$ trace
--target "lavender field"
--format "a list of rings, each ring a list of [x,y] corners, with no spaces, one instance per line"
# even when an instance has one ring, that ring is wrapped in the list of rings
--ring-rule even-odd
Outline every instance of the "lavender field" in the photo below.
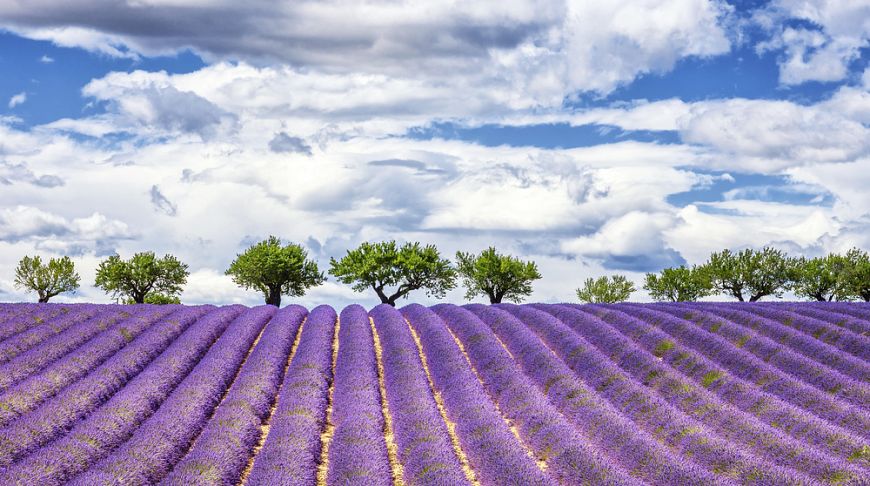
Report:
[[[870,484],[870,305],[847,303],[695,303],[588,305],[451,305],[361,308],[244,307],[59,304],[0,304],[0,484],[47,485],[151,484],[292,485],[485,484]]]

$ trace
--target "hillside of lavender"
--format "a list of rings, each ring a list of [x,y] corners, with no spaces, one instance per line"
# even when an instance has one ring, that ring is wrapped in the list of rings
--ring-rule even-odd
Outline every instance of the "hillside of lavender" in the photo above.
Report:
[[[348,485],[501,485],[870,484],[870,303],[711,303],[640,304],[420,305],[334,308],[154,305],[0,304],[0,485]]]

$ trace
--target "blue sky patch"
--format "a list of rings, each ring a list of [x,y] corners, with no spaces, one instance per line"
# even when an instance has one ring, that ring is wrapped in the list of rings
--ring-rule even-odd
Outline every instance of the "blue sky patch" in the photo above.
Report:
[[[550,149],[566,149],[592,146],[602,144],[629,141],[664,143],[679,143],[678,133],[671,131],[626,131],[614,126],[594,124],[575,126],[565,123],[525,125],[521,126],[485,125],[478,127],[466,127],[456,123],[442,122],[410,130],[406,136],[414,139],[423,140],[440,139],[468,141],[487,146],[535,147]]]
[[[81,90],[91,80],[103,77],[111,72],[154,71],[165,71],[169,73],[190,73],[206,65],[199,57],[188,50],[175,56],[141,57],[137,60],[111,57],[74,48],[59,47],[51,42],[26,39],[11,33],[0,30],[0,90],[0,113],[20,117],[27,126],[39,125],[65,118],[79,118],[101,112],[103,108],[98,104],[89,104],[90,100],[82,96]],[[7,105],[10,98],[24,92],[27,100],[11,108]]]

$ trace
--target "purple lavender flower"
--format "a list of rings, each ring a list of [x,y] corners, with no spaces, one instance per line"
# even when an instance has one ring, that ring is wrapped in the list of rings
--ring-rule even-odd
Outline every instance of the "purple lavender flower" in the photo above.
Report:
[[[181,312],[183,307],[165,306],[150,313],[144,313],[117,322],[85,344],[47,366],[37,374],[21,379],[31,373],[43,359],[56,353],[54,349],[42,350],[44,346],[28,351],[12,361],[0,366],[0,370],[7,371],[0,375],[7,377],[10,381],[16,378],[16,384],[0,393],[0,425],[4,425],[16,417],[34,408],[40,403],[87,374],[152,325],[173,311]],[[21,358],[32,358],[23,364]],[[16,368],[6,369],[8,365],[16,365]],[[36,350],[41,350],[43,354],[34,354]],[[63,340],[57,346],[63,345]]]
[[[376,358],[371,328],[367,312],[359,304],[344,308],[340,316],[339,349],[336,362],[332,417],[335,427],[328,458],[327,484],[347,484],[362,483],[373,486],[388,486],[392,484],[391,472],[384,434],[384,419],[381,406]]]
[[[857,358],[833,349],[811,350],[804,349],[799,354],[793,340],[784,339],[778,342],[766,336],[776,333],[783,326],[776,321],[752,313],[744,312],[731,306],[721,309],[717,305],[704,306],[714,312],[701,311],[697,306],[674,306],[650,307],[690,321],[712,333],[724,337],[736,347],[751,353],[763,361],[796,378],[846,402],[859,406],[870,402],[870,386],[858,381],[870,377],[870,365]],[[821,348],[830,348],[812,339],[810,344],[814,344]],[[797,332],[797,338],[809,338]],[[813,356],[813,351],[819,352],[819,356]],[[828,361],[823,360],[824,355],[830,357]]]
[[[497,485],[508,484],[557,484],[556,480],[541,470],[524,450],[524,445],[512,434],[500,412],[489,398],[467,360],[439,317],[428,309],[415,303],[403,308],[401,312],[418,334],[434,388],[443,399],[446,413],[455,425],[456,434],[481,484]]]
[[[654,436],[641,430],[587,385],[522,321],[498,306],[467,305],[463,308],[470,310],[491,328],[526,374],[590,444],[631,475],[653,483],[668,484],[685,484],[699,481],[709,484],[728,483],[690,461],[684,460],[657,441]],[[481,339],[472,334],[468,340]]]
[[[79,308],[90,304],[64,304],[64,305],[41,303],[29,303],[27,304],[4,304],[9,309],[0,319],[0,343],[5,340],[19,333],[40,325],[47,320],[59,315],[74,312]]]
[[[250,484],[439,484],[870,484],[870,305],[859,303],[671,303],[667,304],[438,306],[377,307],[370,312],[355,304],[344,309],[339,320],[331,307],[305,308],[119,305],[69,304],[0,304],[0,485],[106,484],[229,485]]]
[[[839,302],[825,302],[824,305],[816,306],[812,306],[808,305],[804,302],[777,302],[780,308],[809,317],[834,324],[836,326],[843,327],[855,333],[864,336],[870,336],[870,311],[867,314],[859,313],[855,315],[844,311],[848,309],[860,309],[861,307],[856,304],[847,304]]]
[[[654,436],[683,457],[705,467],[722,478],[736,478],[747,482],[760,481],[778,484],[808,484],[813,482],[810,478],[796,471],[763,461],[715,435],[706,424],[680,412],[660,397],[629,377],[605,355],[559,320],[549,314],[531,307],[500,304],[496,307],[506,309],[539,335],[542,340],[581,378],[602,397],[639,428]]]
[[[248,310],[237,317],[186,377],[150,417],[142,423],[131,437],[107,456],[71,481],[70,485],[91,486],[110,478],[109,484],[138,485],[152,484],[162,479],[187,450],[190,443],[204,426],[237,373],[257,337],[277,310],[274,306],[265,305]]]
[[[454,485],[469,484],[450,439],[446,424],[440,414],[407,323],[398,310],[386,304],[381,304],[370,311],[382,349],[382,356],[388,409],[392,417],[399,458],[403,469],[403,477],[406,484],[449,484]]]
[[[104,456],[129,437],[138,424],[152,414],[202,357],[235,317],[244,310],[242,306],[229,306],[215,310],[196,321],[205,309],[190,308],[187,318],[167,322],[174,325],[143,340],[137,348],[126,347],[83,380],[66,389],[54,399],[23,415],[0,430],[0,466],[4,467],[17,460],[15,467],[8,467],[0,476],[0,483],[36,480],[41,484],[59,484]],[[177,332],[186,328],[179,337]]]
[[[679,319],[667,313],[636,305],[609,306],[591,305],[590,309],[611,324],[615,321],[630,316],[645,322],[647,331],[657,328],[665,332],[671,340],[679,342],[705,356],[717,364],[717,368],[706,370],[701,383],[707,388],[715,388],[730,380],[732,376],[755,383],[759,388],[822,418],[862,436],[870,436],[870,417],[866,411],[835,399],[828,394],[789,376],[739,348],[723,338],[699,328],[685,320]],[[678,355],[677,358],[687,359],[689,355]]]
[[[606,323],[591,315],[564,306],[544,305],[532,306],[546,311],[559,319],[601,351],[606,351],[610,359],[646,386],[654,390],[671,404],[689,415],[702,420],[719,436],[736,445],[741,445],[759,457],[796,469],[825,482],[832,477],[851,478],[858,477],[861,473],[860,469],[849,463],[848,459],[861,441],[857,441],[847,453],[833,454],[828,449],[811,447],[804,441],[796,439],[777,429],[762,422],[755,417],[719,400],[717,396],[699,384],[695,383],[668,366],[655,356],[655,348],[643,348]]]
[[[0,363],[5,363],[46,340],[96,315],[100,312],[113,312],[117,310],[117,306],[107,306],[87,304],[76,307],[73,312],[56,314],[53,318],[47,318],[38,325],[19,333],[0,343]],[[50,315],[52,311],[46,310],[46,315]],[[33,319],[40,320],[40,314]]]
[[[788,320],[788,316],[780,316],[780,310],[787,309],[777,303],[766,303],[765,308],[771,312],[773,319],[754,313],[743,311],[741,307],[715,304],[703,306],[693,306],[689,304],[663,309],[673,312],[679,309],[682,316],[686,316],[688,312],[696,311],[700,314],[705,315],[715,314],[727,319],[732,323],[749,328],[792,350],[827,366],[832,367],[843,373],[864,381],[867,376],[868,365],[865,361],[855,356],[845,353],[833,346],[782,323]],[[836,313],[828,323],[840,318]]]
[[[782,323],[833,347],[843,350],[866,361],[870,361],[870,336],[854,332],[844,326],[839,326],[834,323],[821,320],[782,308],[756,304],[747,305],[746,310],[768,320],[773,320]]]
[[[303,326],[300,342],[283,382],[276,409],[271,419],[269,431],[263,446],[255,458],[247,484],[255,485],[314,484],[321,448],[320,434],[323,429],[328,401],[328,390],[332,377],[332,345],[337,315],[330,306],[319,306],[312,310]]]
[[[857,334],[865,336],[870,336],[870,304],[866,303],[834,302],[810,302],[808,303],[784,303],[790,310],[812,317],[820,318],[834,324],[851,330]]]
[[[764,391],[754,382],[745,380],[732,374],[701,354],[685,346],[677,339],[645,321],[620,312],[597,310],[591,306],[563,306],[596,317],[650,352],[665,364],[746,413],[756,417],[764,422],[788,432],[795,438],[817,446],[825,446],[837,455],[859,460],[868,454],[862,452],[866,446],[866,439],[810,413],[798,406]],[[673,304],[652,304],[651,309]],[[870,456],[863,460],[870,466]],[[656,377],[649,377],[644,381],[650,381]]]
[[[302,306],[289,306],[282,309],[274,316],[265,329],[259,342],[248,357],[233,385],[202,432],[195,440],[192,448],[161,483],[182,485],[211,484],[236,485],[260,436],[262,423],[268,414],[276,396],[294,339],[307,312]]]

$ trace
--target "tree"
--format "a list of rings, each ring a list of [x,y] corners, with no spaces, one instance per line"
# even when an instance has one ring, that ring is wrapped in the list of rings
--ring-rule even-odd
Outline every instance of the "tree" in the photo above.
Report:
[[[585,281],[583,287],[576,289],[578,298],[583,302],[592,303],[614,303],[624,301],[628,299],[631,293],[636,291],[634,284],[622,275],[615,275],[611,277],[603,276],[597,279],[589,278]]]
[[[451,266],[449,260],[441,258],[437,249],[432,245],[422,246],[418,243],[406,243],[399,247],[394,240],[375,243],[364,242],[358,248],[348,251],[346,256],[338,261],[332,258],[330,273],[346,284],[353,284],[353,290],[360,292],[370,288],[374,290],[382,302],[394,306],[399,298],[406,297],[412,290],[425,289],[430,297],[443,298],[449,290],[455,288],[456,272]],[[397,288],[389,295],[386,290],[388,286]]]
[[[307,251],[300,245],[292,243],[283,246],[279,237],[269,236],[267,239],[251,246],[234,260],[226,271],[237,285],[262,292],[265,298],[266,304],[280,306],[281,294],[296,297],[304,295],[308,288],[320,285],[327,279],[319,270],[315,261],[308,259]]]
[[[177,296],[164,294],[160,293],[152,292],[147,294],[144,300],[144,304],[162,305],[171,304],[181,304],[181,299]],[[133,304],[137,303],[132,299],[128,298],[123,302],[126,304]]]
[[[73,260],[66,256],[59,258],[50,258],[47,264],[43,264],[39,256],[32,257],[24,256],[20,261],[16,269],[14,282],[16,287],[37,292],[39,302],[43,303],[48,302],[50,298],[66,292],[74,292],[79,286],[80,277],[75,271]]]
[[[113,255],[101,262],[97,269],[96,275],[95,286],[111,294],[117,301],[121,301],[124,296],[127,300],[139,304],[144,303],[151,293],[158,293],[167,296],[176,296],[180,294],[189,274],[187,265],[182,263],[175,257],[168,254],[161,258],[157,258],[153,252],[141,252],[136,254],[129,260],[122,260],[119,255]]]
[[[718,253],[713,253],[707,263],[702,266],[703,271],[709,275],[714,289],[719,292],[728,294],[743,302],[747,293],[750,302],[755,302],[765,296],[772,295],[780,298],[790,279],[792,263],[782,251],[769,247],[765,247],[760,251],[745,249],[735,254],[726,249]]]
[[[697,267],[690,268],[684,266],[663,269],[659,275],[652,273],[646,273],[644,288],[654,300],[678,302],[687,301],[694,301],[712,294],[712,285],[708,276]]]
[[[858,298],[862,299],[866,302],[870,302],[870,256],[867,252],[854,247],[845,254],[845,269],[842,274],[843,284],[843,291],[847,298]]]
[[[826,256],[809,259],[802,257],[793,261],[791,276],[791,281],[787,286],[798,296],[822,302],[836,300],[848,300],[849,297],[844,273],[847,267],[847,261],[842,255],[830,254]]]
[[[532,291],[531,282],[541,278],[535,263],[530,261],[526,262],[512,256],[498,254],[494,248],[490,247],[477,256],[469,253],[456,252],[457,270],[467,288],[466,299],[472,299],[477,295],[486,295],[489,299],[491,304],[500,303],[505,299],[519,303],[524,296],[530,295]]]

